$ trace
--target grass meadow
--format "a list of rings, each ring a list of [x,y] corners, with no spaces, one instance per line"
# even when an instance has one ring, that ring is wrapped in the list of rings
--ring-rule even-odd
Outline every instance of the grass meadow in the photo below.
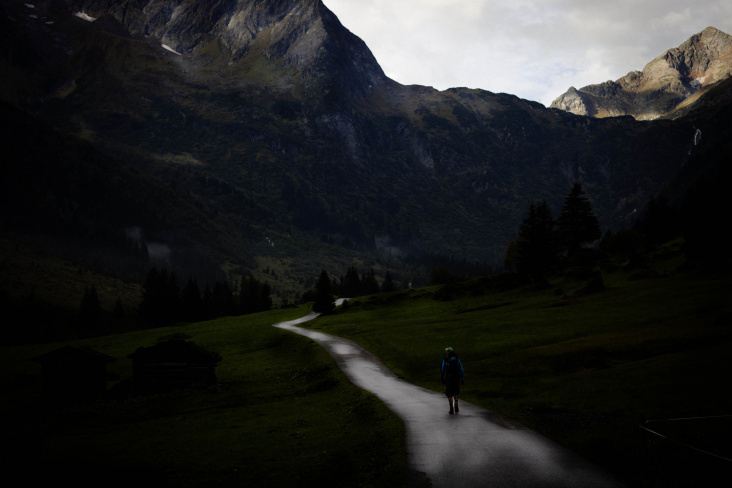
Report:
[[[406,473],[403,423],[374,397],[350,384],[325,351],[307,339],[270,326],[274,323],[306,315],[310,310],[303,307],[181,326],[130,333],[77,342],[3,348],[0,352],[3,391],[2,427],[9,450],[3,476],[12,486],[25,486],[44,479],[72,482],[77,486],[95,486],[112,481],[144,486],[209,487],[250,486],[385,486]],[[132,374],[132,362],[125,356],[172,334],[184,334],[197,344],[223,356],[217,370],[218,387],[205,390],[187,390],[143,396],[127,396],[125,386]],[[111,382],[108,396],[92,401],[65,401],[40,395],[40,366],[29,359],[67,344],[83,345],[118,359],[107,368],[117,379]]]
[[[84,487],[113,479],[183,487],[272,486],[400,486],[407,473],[403,423],[375,397],[351,385],[327,353],[310,340],[270,326],[274,323],[306,315],[309,306],[65,343],[0,348],[3,430],[11,447],[4,476],[14,485],[27,484],[50,473]],[[462,398],[533,428],[603,466],[634,486],[712,486],[707,470],[690,461],[689,451],[658,450],[638,426],[649,420],[730,415],[732,408],[729,379],[732,368],[732,279],[723,266],[713,272],[697,270],[685,263],[678,248],[668,247],[641,264],[628,262],[604,263],[602,270],[570,269],[541,288],[520,284],[508,275],[473,279],[430,288],[412,289],[358,298],[304,326],[350,338],[373,352],[404,380],[441,392],[439,369],[444,347],[454,346],[465,364],[466,378]],[[185,334],[195,343],[222,355],[216,388],[142,396],[126,395],[133,365],[126,355],[174,334]],[[66,344],[84,345],[118,359],[107,368],[112,376],[106,397],[93,401],[68,402],[41,396],[39,365],[29,360]],[[729,428],[719,428],[707,439],[729,459]]]
[[[454,347],[463,361],[467,379],[461,397],[527,425],[597,462],[637,486],[701,486],[698,473],[683,469],[687,452],[673,469],[651,448],[639,425],[648,420],[732,415],[732,394],[728,386],[732,367],[732,282],[728,273],[680,271],[679,253],[669,252],[657,257],[641,269],[622,263],[602,273],[604,287],[588,286],[589,281],[571,270],[551,282],[550,287],[508,286],[503,277],[477,279],[433,288],[409,290],[350,301],[340,312],[305,325],[352,339],[379,356],[382,361],[407,381],[441,392],[439,368],[445,346]],[[726,428],[713,442],[732,460]]]

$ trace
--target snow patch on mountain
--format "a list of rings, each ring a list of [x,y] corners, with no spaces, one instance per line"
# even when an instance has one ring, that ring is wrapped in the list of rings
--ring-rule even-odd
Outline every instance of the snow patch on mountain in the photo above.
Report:
[[[166,44],[161,44],[162,47],[167,50],[175,54],[180,56],[182,54],[178,52],[170,46]]]
[[[74,15],[75,16],[89,22],[93,22],[98,19],[90,16],[82,11],[78,11],[80,12],[75,12]]]

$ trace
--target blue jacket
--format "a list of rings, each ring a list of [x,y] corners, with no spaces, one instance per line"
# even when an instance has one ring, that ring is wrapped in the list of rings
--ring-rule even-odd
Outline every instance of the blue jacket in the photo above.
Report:
[[[456,354],[452,353],[451,355],[447,357],[442,361],[441,370],[441,379],[443,384],[447,381],[451,380],[456,381],[464,381],[464,372],[462,364],[460,360],[458,359]],[[459,378],[455,377],[450,373],[446,379],[447,371],[447,361],[454,356],[457,362],[459,374]]]

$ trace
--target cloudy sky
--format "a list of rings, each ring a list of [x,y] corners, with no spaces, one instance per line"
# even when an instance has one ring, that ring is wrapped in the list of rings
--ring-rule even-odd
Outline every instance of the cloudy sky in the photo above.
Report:
[[[322,0],[337,15],[343,25],[366,42],[387,76],[401,83],[432,86],[440,90],[460,86],[509,93],[548,105],[571,86],[579,87],[617,79],[634,70],[641,70],[651,60],[711,25],[732,35],[732,0],[382,0]]]

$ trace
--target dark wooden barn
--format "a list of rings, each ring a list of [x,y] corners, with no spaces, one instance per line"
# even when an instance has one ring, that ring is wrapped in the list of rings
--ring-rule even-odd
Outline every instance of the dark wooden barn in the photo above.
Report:
[[[55,396],[68,397],[79,397],[100,395],[106,391],[107,373],[107,364],[114,361],[114,358],[85,347],[67,346],[37,357],[32,360],[42,365],[42,379],[44,393]]]
[[[138,348],[134,353],[128,356],[133,362],[133,387],[135,392],[150,392],[161,391],[179,388],[199,388],[214,385],[216,381],[215,368],[222,359],[218,353],[208,351],[194,343],[183,340],[172,340],[149,347]]]

